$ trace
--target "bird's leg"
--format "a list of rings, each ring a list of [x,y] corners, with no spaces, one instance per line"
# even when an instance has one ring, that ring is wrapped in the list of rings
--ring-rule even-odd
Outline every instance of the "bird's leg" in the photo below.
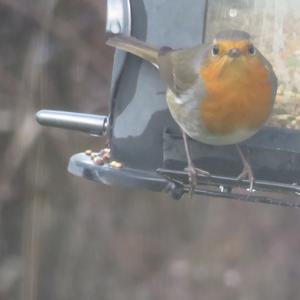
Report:
[[[243,164],[243,168],[242,172],[238,175],[237,179],[240,180],[244,179],[248,179],[250,183],[249,189],[249,193],[253,191],[254,178],[252,169],[249,163],[245,157],[239,145],[236,145],[237,150],[241,159]]]
[[[189,182],[191,186],[191,190],[190,191],[192,196],[193,191],[197,184],[197,176],[200,175],[204,176],[208,176],[210,175],[209,172],[206,171],[195,167],[192,160],[189,147],[186,133],[182,130],[182,133],[184,144],[187,160],[188,166],[184,169],[188,172],[189,178]]]

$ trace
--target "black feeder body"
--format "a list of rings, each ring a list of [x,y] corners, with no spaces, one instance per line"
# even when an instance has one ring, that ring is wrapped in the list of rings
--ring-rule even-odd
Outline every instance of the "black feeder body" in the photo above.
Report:
[[[98,165],[85,153],[74,154],[70,159],[68,169],[71,174],[101,183],[169,193],[174,199],[178,199],[189,190],[188,174],[183,170],[187,165],[183,142],[179,128],[172,118],[168,110],[165,98],[165,87],[156,68],[149,63],[122,51],[116,50],[113,68],[109,116],[103,116],[57,111],[42,110],[37,113],[37,119],[40,124],[76,130],[99,136],[106,135],[110,146],[110,161],[122,162],[122,167],[116,168],[108,164]],[[254,186],[255,191],[248,194],[247,189],[249,182],[245,180],[241,181],[234,179],[243,167],[235,146],[209,146],[189,139],[191,154],[195,165],[207,170],[213,175],[209,177],[199,177],[199,183],[194,192],[194,197],[208,196],[273,204],[290,207],[300,207],[300,132],[295,130],[265,127],[254,136],[240,145],[250,162],[256,179]],[[176,48],[190,46],[203,42],[206,24],[207,0],[189,0],[189,6],[178,0],[141,0],[137,1],[123,0],[107,0],[107,22],[106,29],[108,34],[119,34],[130,35],[156,45],[166,45]],[[178,26],[178,15],[190,16]]]

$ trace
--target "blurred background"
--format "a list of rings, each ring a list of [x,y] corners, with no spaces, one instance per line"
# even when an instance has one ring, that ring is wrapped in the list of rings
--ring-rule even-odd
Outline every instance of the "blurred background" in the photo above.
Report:
[[[39,127],[35,120],[35,112],[42,108],[101,114],[107,114],[113,53],[111,49],[105,46],[105,0],[0,0],[0,152],[0,299],[22,299],[27,300],[44,299],[126,300],[139,299],[143,300],[234,299],[248,300],[265,299],[298,299],[300,295],[300,211],[264,205],[198,197],[191,199],[185,197],[180,201],[173,201],[166,195],[105,186],[74,177],[67,172],[68,157],[89,148],[96,150],[105,144],[105,140],[70,131]],[[225,20],[224,9],[210,11],[211,18],[218,13]],[[293,63],[293,78],[300,79]],[[220,1],[221,7],[226,5],[226,1]],[[236,11],[229,11],[229,16],[234,15]],[[299,92],[294,90],[293,98]]]

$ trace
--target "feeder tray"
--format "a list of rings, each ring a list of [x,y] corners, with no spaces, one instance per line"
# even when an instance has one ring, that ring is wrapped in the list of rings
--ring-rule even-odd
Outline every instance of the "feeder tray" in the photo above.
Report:
[[[189,192],[188,174],[183,171],[187,164],[183,142],[178,126],[173,120],[168,110],[165,98],[165,87],[159,76],[158,72],[151,64],[123,51],[116,50],[113,67],[110,108],[110,116],[102,116],[59,111],[40,110],[37,114],[39,124],[82,131],[94,135],[107,136],[110,148],[110,161],[120,162],[119,168],[107,163],[103,165],[96,164],[86,153],[79,153],[72,156],[69,162],[68,170],[72,174],[105,184],[170,193],[174,199],[180,199],[184,193]],[[191,154],[195,165],[208,171],[214,175],[207,177],[199,176],[194,194],[272,204],[291,207],[300,207],[300,136],[299,131],[279,128],[265,127],[254,136],[240,145],[251,164],[256,179],[253,193],[246,192],[250,182],[234,179],[243,167],[235,146],[210,146],[189,139]],[[207,0],[190,0],[188,5],[184,5],[184,14],[190,17],[178,27],[178,17],[183,14],[182,1],[176,0],[143,0],[138,1],[120,0],[107,0],[107,24],[106,29],[108,33],[130,35],[156,45],[166,45],[176,48],[190,46],[203,42],[207,8]]]

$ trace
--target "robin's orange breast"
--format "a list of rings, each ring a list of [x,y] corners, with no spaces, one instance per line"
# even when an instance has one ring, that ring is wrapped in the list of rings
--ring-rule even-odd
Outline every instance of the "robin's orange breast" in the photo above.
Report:
[[[200,75],[205,84],[206,91],[206,95],[199,107],[199,112],[201,120],[203,124],[209,132],[216,135],[229,134],[239,129],[254,130],[260,128],[268,118],[271,112],[273,104],[272,84],[270,80],[268,67],[263,64],[258,58],[250,58],[242,57],[235,60],[225,58],[221,61],[216,62],[211,61],[205,66],[201,68]]]

